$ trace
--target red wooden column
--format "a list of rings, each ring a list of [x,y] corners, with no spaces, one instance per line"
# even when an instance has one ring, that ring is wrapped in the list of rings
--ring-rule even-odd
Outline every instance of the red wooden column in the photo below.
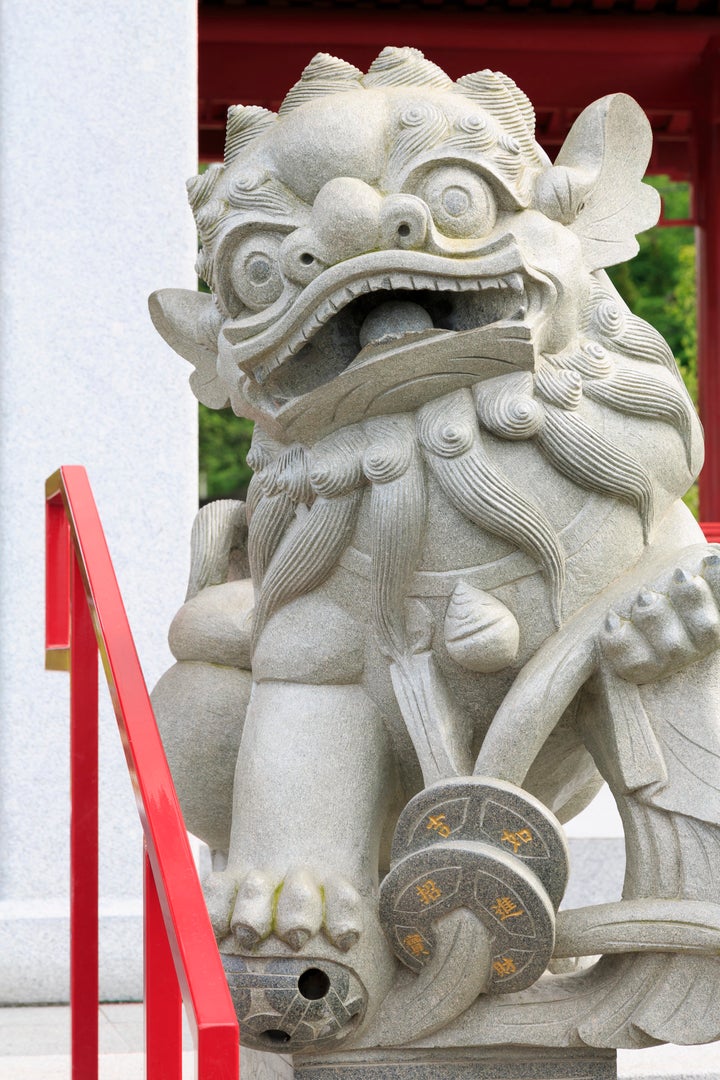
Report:
[[[697,141],[696,192],[698,223],[697,237],[699,398],[706,443],[706,462],[700,478],[700,519],[704,521],[720,521],[720,33],[711,39],[703,57],[704,94],[696,118]]]

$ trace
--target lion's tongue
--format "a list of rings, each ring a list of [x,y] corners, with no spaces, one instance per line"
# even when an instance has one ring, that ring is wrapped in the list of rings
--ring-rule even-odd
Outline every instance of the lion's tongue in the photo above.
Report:
[[[432,329],[434,325],[431,316],[424,308],[413,302],[401,300],[394,300],[382,303],[371,311],[365,319],[359,331],[359,338],[361,347],[401,338],[409,334],[418,333]]]

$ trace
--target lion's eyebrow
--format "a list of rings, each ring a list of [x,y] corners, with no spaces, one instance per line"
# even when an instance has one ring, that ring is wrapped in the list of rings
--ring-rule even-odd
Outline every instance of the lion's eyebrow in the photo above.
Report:
[[[287,186],[274,176],[266,176],[260,179],[256,176],[238,176],[229,183],[227,191],[227,202],[235,209],[252,213],[260,212],[280,217],[303,217],[309,210],[309,206]]]

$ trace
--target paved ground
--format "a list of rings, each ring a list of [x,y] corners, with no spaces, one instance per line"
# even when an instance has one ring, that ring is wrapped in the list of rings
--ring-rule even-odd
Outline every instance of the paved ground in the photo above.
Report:
[[[0,1008],[0,1080],[70,1080],[69,1046],[69,1009],[62,1006]],[[143,1033],[142,1004],[103,1004],[100,1010],[100,1022],[101,1080],[144,1080]],[[702,1047],[661,1047],[635,1052],[621,1051],[619,1057],[619,1076],[631,1080],[720,1080],[720,1043]],[[243,1067],[243,1080],[258,1080],[291,1076],[291,1072],[282,1060],[271,1058],[274,1067],[268,1068],[254,1056]],[[183,1074],[184,1080],[194,1078],[194,1056],[189,1030],[185,1024]]]
[[[70,1080],[70,1056],[69,1010],[67,1006],[0,1007],[0,1080]],[[144,1029],[142,1004],[102,1004],[99,1015],[100,1080],[145,1080],[144,1061]],[[243,1080],[292,1080],[292,1069],[285,1059],[277,1055],[258,1055],[251,1051],[241,1052],[241,1070]],[[184,1018],[183,1031],[183,1080],[195,1080],[195,1055],[189,1028]]]

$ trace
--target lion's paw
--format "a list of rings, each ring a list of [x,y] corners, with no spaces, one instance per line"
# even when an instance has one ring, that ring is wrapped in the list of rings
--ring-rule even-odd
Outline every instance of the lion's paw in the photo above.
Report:
[[[273,934],[296,952],[321,931],[332,945],[345,953],[358,941],[362,928],[361,899],[354,887],[341,876],[326,876],[322,881],[309,869],[298,867],[291,870],[281,879],[271,871],[254,869],[240,872],[229,870],[211,874],[206,880],[203,887],[214,933],[219,942],[231,934],[242,950],[252,950]]]
[[[622,678],[638,684],[650,682],[683,669],[720,647],[720,556],[713,554],[703,559],[695,574],[677,567],[669,581],[641,589],[625,614],[610,610],[600,640],[603,656],[613,671]]]

